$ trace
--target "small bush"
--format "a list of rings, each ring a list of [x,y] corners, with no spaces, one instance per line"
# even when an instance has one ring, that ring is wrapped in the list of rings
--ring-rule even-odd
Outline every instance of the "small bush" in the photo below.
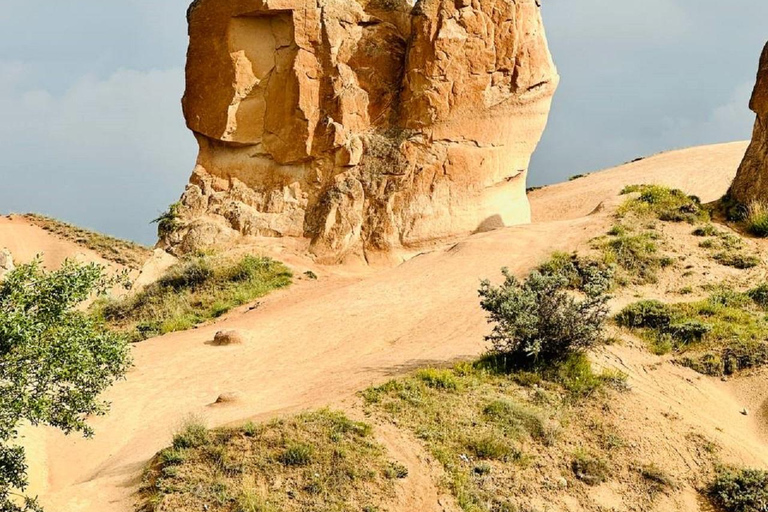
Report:
[[[569,279],[555,275],[543,275],[538,271],[533,271],[522,283],[506,269],[502,269],[506,281],[500,286],[495,288],[488,280],[483,282],[480,289],[481,307],[489,313],[489,322],[495,324],[492,334],[485,339],[491,342],[494,353],[505,355],[523,365],[529,365],[538,361],[554,361],[566,359],[569,355],[586,350],[604,341],[604,324],[608,312],[607,299],[604,290],[589,288],[583,299],[579,300],[567,291]]]
[[[643,465],[639,470],[640,474],[643,478],[651,487],[653,492],[657,492],[675,487],[675,482],[667,473],[654,464]]]
[[[517,450],[508,443],[506,439],[500,438],[490,435],[485,435],[468,440],[467,445],[467,449],[480,459],[491,460],[507,460],[511,457],[520,454]]]
[[[762,261],[757,257],[740,253],[724,252],[720,252],[714,256],[714,259],[721,264],[739,269],[747,269],[755,267],[759,265]]]
[[[656,300],[645,300],[626,306],[616,317],[617,323],[621,326],[629,328],[648,328],[665,330],[671,325],[674,315],[672,309],[666,304]]]
[[[571,464],[571,468],[575,476],[580,480],[589,485],[597,485],[605,481],[609,474],[609,469],[607,464],[601,459],[583,450],[580,450],[575,453]]]
[[[670,262],[665,262],[664,257],[659,255],[659,250],[656,240],[656,236],[652,233],[644,233],[640,234],[630,234],[620,235],[607,241],[603,247],[605,263],[617,265],[627,273],[636,284],[656,283],[658,271]]]
[[[709,220],[709,213],[702,208],[699,198],[687,195],[680,190],[657,185],[638,185],[626,187],[622,192],[624,193],[639,192],[639,197],[635,199],[628,199],[619,210],[620,215],[631,213],[641,216],[651,216],[663,221],[678,222],[688,222],[692,223]]]
[[[397,479],[403,479],[407,477],[409,473],[408,469],[403,465],[399,463],[395,462],[390,462],[387,466],[384,471],[384,475],[388,478],[392,480]]]
[[[714,481],[708,488],[708,494],[714,505],[721,508],[726,512],[764,512],[768,507],[768,472],[750,469],[720,469]]]
[[[180,202],[176,202],[171,204],[166,211],[162,213],[155,219],[151,222],[158,225],[158,236],[162,238],[167,236],[178,230],[181,224],[180,219],[182,206]]]
[[[208,429],[199,421],[195,419],[189,419],[182,428],[181,431],[174,436],[172,445],[174,449],[179,450],[191,448],[196,448],[208,444],[210,439]]]
[[[768,283],[764,283],[748,291],[747,294],[757,305],[764,309],[768,309]]]
[[[288,446],[280,457],[280,461],[287,466],[305,466],[311,463],[312,461],[314,450],[312,446],[305,443],[293,443]]]
[[[675,338],[676,341],[682,344],[688,344],[696,342],[700,342],[705,335],[712,331],[712,326],[697,320],[690,320],[678,324],[672,325],[668,328],[668,333]]]
[[[768,237],[768,205],[760,202],[754,202],[749,205],[747,215],[745,221],[747,231],[752,235],[763,238]]]
[[[695,236],[703,237],[716,236],[720,234],[719,230],[712,224],[708,224],[697,228],[691,233]]]
[[[416,372],[416,377],[425,383],[429,387],[439,389],[454,390],[458,388],[458,381],[451,370],[429,369],[423,369]]]

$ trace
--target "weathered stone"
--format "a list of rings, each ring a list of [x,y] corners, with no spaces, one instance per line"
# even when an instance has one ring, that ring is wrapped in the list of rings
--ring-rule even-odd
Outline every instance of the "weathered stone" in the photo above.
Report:
[[[336,262],[351,254],[371,256],[376,252],[395,252],[434,240],[496,226],[529,222],[530,215],[524,184],[530,157],[543,131],[558,78],[547,45],[537,0],[420,0],[414,8],[404,0],[198,0],[190,7],[187,87],[182,105],[189,128],[195,132],[200,148],[196,170],[182,199],[181,228],[161,242],[174,253],[197,249],[211,233],[210,244],[243,236],[310,237],[310,249],[321,262]]]
[[[768,203],[768,43],[763,51],[760,61],[756,84],[750,102],[750,107],[757,115],[751,142],[744,157],[730,190],[730,196],[737,201],[745,205],[755,202]]]
[[[214,339],[213,344],[219,346],[237,345],[245,343],[246,339],[245,335],[240,332],[236,330],[227,330],[223,331],[216,332]]]
[[[14,270],[15,266],[13,260],[12,255],[8,249],[4,248],[5,249],[0,250],[0,280],[7,274]]]

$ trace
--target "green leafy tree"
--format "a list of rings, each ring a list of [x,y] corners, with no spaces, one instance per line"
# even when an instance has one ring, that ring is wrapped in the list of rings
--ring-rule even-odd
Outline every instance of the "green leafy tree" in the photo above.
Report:
[[[0,282],[0,512],[41,511],[36,500],[16,494],[24,492],[27,487],[27,465],[24,449],[18,445],[20,424],[55,426],[67,434],[80,433],[87,437],[93,436],[93,431],[86,422],[88,416],[105,414],[109,404],[99,399],[100,394],[118,379],[124,377],[131,363],[128,345],[120,336],[107,330],[77,308],[94,293],[101,291],[114,282],[106,277],[103,267],[95,264],[83,265],[71,261],[65,262],[59,271],[46,272],[38,260],[18,267]]]

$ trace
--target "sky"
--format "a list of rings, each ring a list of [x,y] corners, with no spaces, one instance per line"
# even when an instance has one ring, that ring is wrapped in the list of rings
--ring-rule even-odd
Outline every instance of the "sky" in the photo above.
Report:
[[[180,196],[195,163],[196,144],[184,125],[180,104],[184,83],[183,70],[187,43],[185,13],[189,0],[66,0],[0,0],[0,213],[35,211],[114,235],[152,244],[156,238],[150,221]],[[531,164],[530,185],[543,185],[668,149],[749,138],[754,118],[747,106],[761,50],[768,37],[768,2],[763,0],[541,0],[551,50],[561,76],[548,127]]]

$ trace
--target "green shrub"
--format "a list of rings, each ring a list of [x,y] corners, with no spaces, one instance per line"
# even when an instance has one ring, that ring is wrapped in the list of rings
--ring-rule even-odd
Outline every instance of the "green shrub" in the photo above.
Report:
[[[768,237],[768,205],[760,202],[755,202],[749,205],[747,215],[745,221],[747,231],[752,235],[763,238]]]
[[[657,271],[671,263],[659,255],[659,249],[656,242],[657,236],[653,233],[643,233],[641,234],[627,234],[617,236],[607,241],[603,247],[606,263],[618,265],[622,269],[638,284],[643,284],[657,282]]]
[[[506,269],[502,270],[505,282],[498,287],[492,286],[489,281],[484,281],[480,287],[481,307],[489,313],[489,322],[495,324],[491,335],[485,338],[491,342],[494,353],[506,355],[517,363],[524,366],[540,361],[554,361],[566,359],[572,353],[586,350],[604,341],[604,325],[608,310],[607,303],[608,297],[600,287],[588,287],[581,301],[568,292],[568,278],[556,275],[543,275],[538,271],[532,272],[522,283]]]
[[[725,252],[720,252],[714,256],[714,259],[721,264],[739,269],[747,269],[755,267],[759,265],[761,261],[758,257],[741,253]]]
[[[627,200],[618,211],[621,216],[631,213],[641,216],[651,216],[663,221],[680,222],[684,221],[692,223],[709,220],[709,213],[703,209],[699,198],[687,195],[680,190],[658,185],[638,185],[626,187],[622,193],[639,192],[639,197]]]
[[[390,462],[387,466],[384,471],[384,475],[388,478],[393,480],[396,479],[403,479],[407,477],[409,473],[408,469],[403,465],[399,463],[395,462]]]
[[[621,326],[629,328],[648,328],[665,330],[671,325],[674,315],[672,310],[668,305],[657,300],[645,300],[626,306],[616,317],[617,323]]]
[[[726,512],[764,512],[768,507],[768,472],[750,469],[723,469],[719,470],[715,479],[708,489],[708,494],[714,505],[721,508]]]
[[[311,445],[304,443],[291,443],[285,450],[281,456],[280,459],[283,464],[287,466],[305,466],[311,463],[314,451],[313,447]]]
[[[451,370],[443,369],[423,369],[416,372],[416,377],[432,388],[439,389],[454,390],[458,388],[458,381]]]
[[[720,234],[719,230],[715,226],[711,224],[705,224],[707,225],[696,228],[692,233],[695,236],[703,237],[716,236]]]
[[[583,450],[578,450],[573,457],[571,468],[575,476],[580,480],[589,485],[597,485],[605,481],[609,474],[609,468],[605,461]]]
[[[180,219],[182,206],[180,202],[171,203],[166,211],[162,213],[155,219],[151,222],[158,225],[158,237],[163,238],[178,230],[181,224]]]
[[[613,287],[614,268],[606,263],[580,257],[575,254],[570,254],[562,252],[554,252],[549,260],[537,267],[538,272],[544,276],[563,278],[567,281],[568,288],[590,294],[596,294],[605,293]]]
[[[191,448],[196,448],[208,444],[209,440],[209,432],[205,425],[198,420],[194,419],[190,419],[185,424],[180,431],[174,436],[172,445],[174,449],[179,450]]]
[[[155,282],[138,292],[121,298],[101,300],[92,307],[93,317],[102,318],[113,328],[127,332],[132,342],[171,332],[189,329],[202,322],[219,317],[233,308],[260,297],[274,290],[288,286],[291,282],[292,274],[284,265],[268,258],[247,255],[236,260],[211,256],[198,256],[183,260],[170,268]]]
[[[679,343],[684,344],[688,344],[696,342],[700,342],[705,335],[712,331],[712,326],[697,320],[691,320],[669,326],[668,333]]]
[[[467,441],[467,449],[477,457],[481,459],[490,460],[508,460],[510,457],[519,456],[519,452],[513,447],[509,443],[506,439],[497,437],[492,435],[483,435],[476,438],[472,438]]]
[[[768,309],[768,283],[764,283],[748,291],[747,294],[757,305],[764,309]]]

